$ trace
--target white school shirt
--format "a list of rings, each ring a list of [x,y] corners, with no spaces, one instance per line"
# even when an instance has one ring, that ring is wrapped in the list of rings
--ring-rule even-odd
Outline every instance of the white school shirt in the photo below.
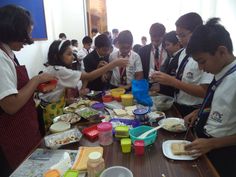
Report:
[[[213,79],[214,76],[212,74],[204,72],[204,71],[199,69],[198,64],[192,57],[189,57],[189,60],[184,69],[183,75],[181,81],[185,83],[197,85],[206,84],[210,84]],[[189,106],[197,105],[202,104],[203,100],[203,98],[193,96],[181,90],[180,90],[178,94],[176,96],[176,101],[177,103]],[[181,52],[178,63],[178,67],[179,67],[182,61],[186,55],[186,49],[185,49]],[[179,68],[177,68],[176,74],[178,72]]]
[[[0,87],[0,100],[1,100],[7,96],[18,93],[17,86],[17,76],[15,67],[14,63],[10,57],[2,50],[0,49]],[[11,49],[7,45],[3,44],[3,46],[8,52],[11,57],[14,58],[14,54]]]
[[[155,53],[155,47],[153,46],[151,51],[150,52],[150,60],[149,69],[150,67],[149,71],[149,75],[151,75],[155,70],[155,55],[154,57]],[[159,57],[161,57],[161,60],[160,69],[161,67],[165,62],[165,61],[167,58],[167,53],[165,49],[164,49],[162,45],[163,44],[159,45],[158,50],[159,48]]]
[[[222,137],[236,134],[236,111],[235,107],[236,103],[236,72],[231,73],[231,74],[224,78],[220,85],[216,88],[213,98],[212,102],[211,109],[206,125],[204,127],[207,133],[212,136],[215,137]],[[232,63],[223,68],[221,72],[215,75],[215,77],[216,81],[220,79],[227,71],[235,65],[236,65],[236,61],[235,59]]]
[[[129,60],[129,62],[127,66],[126,65],[126,70],[127,84],[131,84],[131,82],[134,78],[135,80],[135,73],[143,71],[142,66],[141,60],[140,56],[136,53],[132,51],[130,51]],[[113,71],[110,83],[115,86],[119,86],[120,84],[120,74],[119,67],[115,67],[113,70]],[[113,60],[118,58],[119,56],[119,51],[114,51],[116,52],[112,52],[109,58],[110,63]]]
[[[90,48],[88,53],[87,49],[83,48],[82,48],[77,52],[77,56],[80,61],[81,59],[81,70],[84,71],[85,70],[84,65],[83,59],[91,52],[92,52],[92,50],[94,49]]]
[[[40,99],[41,99],[47,102],[54,102],[59,101],[66,87],[67,88],[76,88],[80,89],[82,85],[82,83],[80,79],[81,77],[81,71],[80,71],[69,69],[63,66],[55,66],[55,69],[54,66],[47,66],[43,72],[51,74],[55,76],[58,80],[58,82],[56,88],[52,91],[51,92],[39,95]]]

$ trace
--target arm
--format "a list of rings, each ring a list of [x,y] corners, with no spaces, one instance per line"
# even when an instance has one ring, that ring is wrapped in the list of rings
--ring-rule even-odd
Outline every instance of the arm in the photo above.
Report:
[[[199,156],[208,152],[214,149],[222,148],[224,147],[236,145],[236,135],[232,135],[230,136],[223,137],[217,138],[211,138],[207,139],[201,138],[195,140],[190,144],[186,145],[185,148],[186,150],[190,151],[189,154],[195,156]]]
[[[129,60],[125,59],[120,58],[120,59],[113,60],[113,61],[100,68],[97,69],[89,73],[83,72],[81,75],[81,80],[89,80],[87,81],[93,80],[99,77],[107,72],[111,70],[115,67],[117,66],[121,66],[123,67],[127,65]]]
[[[135,74],[135,78],[136,80],[140,80],[143,79],[143,72],[141,70],[140,72],[136,72]]]
[[[208,84],[197,85],[193,84],[186,83],[179,80],[174,77],[169,75],[162,72],[155,72],[155,73],[151,75],[151,79],[156,82],[159,82],[161,84],[171,86],[178,89],[183,91],[191,95],[199,97],[204,98],[208,87]]]
[[[0,101],[0,105],[3,110],[7,113],[12,115],[14,114],[22,108],[28,101],[31,97],[38,85],[38,84],[49,81],[53,79],[55,79],[55,77],[46,73],[42,73],[42,74],[33,77],[24,87],[19,90],[17,94],[14,94],[7,96],[1,100]]]

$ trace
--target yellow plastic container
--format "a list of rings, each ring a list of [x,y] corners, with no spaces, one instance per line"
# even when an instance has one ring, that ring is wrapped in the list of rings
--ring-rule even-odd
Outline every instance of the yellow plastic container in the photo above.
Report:
[[[129,138],[123,138],[122,140],[121,138],[121,143],[122,153],[130,153],[131,151],[131,139]]]
[[[122,95],[121,96],[121,100],[123,105],[126,106],[132,106],[133,104],[133,95],[131,94],[124,94]]]
[[[122,96],[125,92],[125,89],[123,88],[116,88],[111,90],[110,89],[112,97],[118,101],[122,100],[121,99],[121,94]]]

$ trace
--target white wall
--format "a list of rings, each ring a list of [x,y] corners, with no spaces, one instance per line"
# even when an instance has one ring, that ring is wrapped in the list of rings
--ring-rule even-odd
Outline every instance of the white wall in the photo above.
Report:
[[[109,32],[114,28],[118,28],[120,31],[125,30],[130,30],[134,37],[134,44],[141,43],[141,36],[146,35],[150,43],[149,33],[149,29],[152,24],[158,22],[164,24],[167,32],[175,29],[175,21],[182,15],[189,12],[196,12],[200,14],[205,21],[211,17],[221,17],[221,22],[230,33],[233,42],[236,49],[236,27],[235,23],[236,15],[236,0],[163,0],[110,0],[106,0],[107,4],[108,28]]]
[[[68,39],[76,39],[79,41],[79,45],[82,46],[81,42],[83,37],[87,34],[87,28],[85,24],[86,22],[84,16],[84,0],[44,0],[44,6],[46,22],[48,40],[42,41],[37,41],[33,44],[25,47],[20,51],[16,53],[16,55],[21,64],[26,65],[28,72],[29,76],[31,77],[38,74],[38,72],[44,68],[43,63],[47,62],[47,55],[48,49],[53,40],[58,39],[59,33],[64,32],[67,36]]]

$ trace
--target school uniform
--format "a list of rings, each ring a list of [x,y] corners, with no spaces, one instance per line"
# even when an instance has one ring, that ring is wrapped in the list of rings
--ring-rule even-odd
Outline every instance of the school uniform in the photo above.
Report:
[[[197,122],[196,127],[197,136],[201,138],[224,137],[232,135],[236,135],[236,111],[235,107],[236,101],[236,91],[235,87],[236,79],[236,59],[233,62],[223,68],[220,73],[215,75],[215,79],[210,85],[202,106],[199,112],[199,118]],[[236,177],[236,145],[232,146],[211,150],[207,155],[222,177]]]
[[[178,64],[178,68],[176,72],[176,78],[181,80],[182,82],[195,85],[208,84],[210,84],[213,78],[213,75],[209,73],[204,72],[203,70],[199,70],[198,63],[191,57],[186,56],[185,48],[181,53],[179,59]],[[175,105],[181,114],[184,116],[190,113],[201,105],[203,100],[202,98],[191,95],[181,90],[176,90],[175,94],[176,102],[175,100]]]
[[[84,71],[84,64],[83,60],[89,53],[93,51],[91,48],[88,50],[84,48],[80,48],[82,49],[78,50],[77,56],[79,61],[80,61],[81,65],[81,70]]]
[[[155,48],[152,44],[150,44],[141,48],[138,53],[141,59],[143,70],[144,78],[148,80],[150,72],[152,72],[156,70],[161,70],[162,72],[162,65],[163,65],[165,61],[168,56],[167,53],[164,48],[163,48],[161,44],[158,48],[158,58],[155,59],[155,56],[157,52]]]
[[[66,103],[65,100],[65,89],[68,88],[75,88],[79,89],[82,87],[82,83],[80,79],[81,75],[81,72],[75,70],[69,69],[63,66],[47,66],[43,72],[51,74],[57,78],[58,78],[58,80],[56,88],[50,92],[49,93],[39,94],[39,97],[41,101],[40,106],[43,110],[43,116],[46,129],[50,128],[49,127],[52,123],[52,119],[57,116],[63,114],[63,109]]]
[[[33,100],[33,94],[22,108],[12,115],[8,114],[0,108],[0,143],[1,159],[4,155],[5,161],[10,165],[10,171],[16,169],[20,164],[27,156],[38,144],[42,138],[40,134],[38,123],[37,113],[35,108],[35,104]],[[10,48],[4,44],[0,44],[0,67],[1,65],[0,74],[0,98],[1,100],[10,95],[18,94],[18,90],[22,88],[29,82],[29,78],[25,66],[18,65],[14,60],[14,54]],[[4,168],[3,171],[7,169]]]
[[[132,51],[130,51],[130,53],[128,57],[129,61],[128,65],[124,68],[115,67],[113,70],[112,75],[110,82],[110,84],[116,87],[117,87],[121,84],[124,85],[131,84],[131,82],[134,78],[135,80],[135,73],[137,72],[141,72],[143,71],[140,57],[138,54]],[[119,58],[121,52],[117,51],[115,52],[114,52],[110,55],[109,60],[111,61],[115,59]],[[123,83],[122,84],[122,79],[125,82]]]

